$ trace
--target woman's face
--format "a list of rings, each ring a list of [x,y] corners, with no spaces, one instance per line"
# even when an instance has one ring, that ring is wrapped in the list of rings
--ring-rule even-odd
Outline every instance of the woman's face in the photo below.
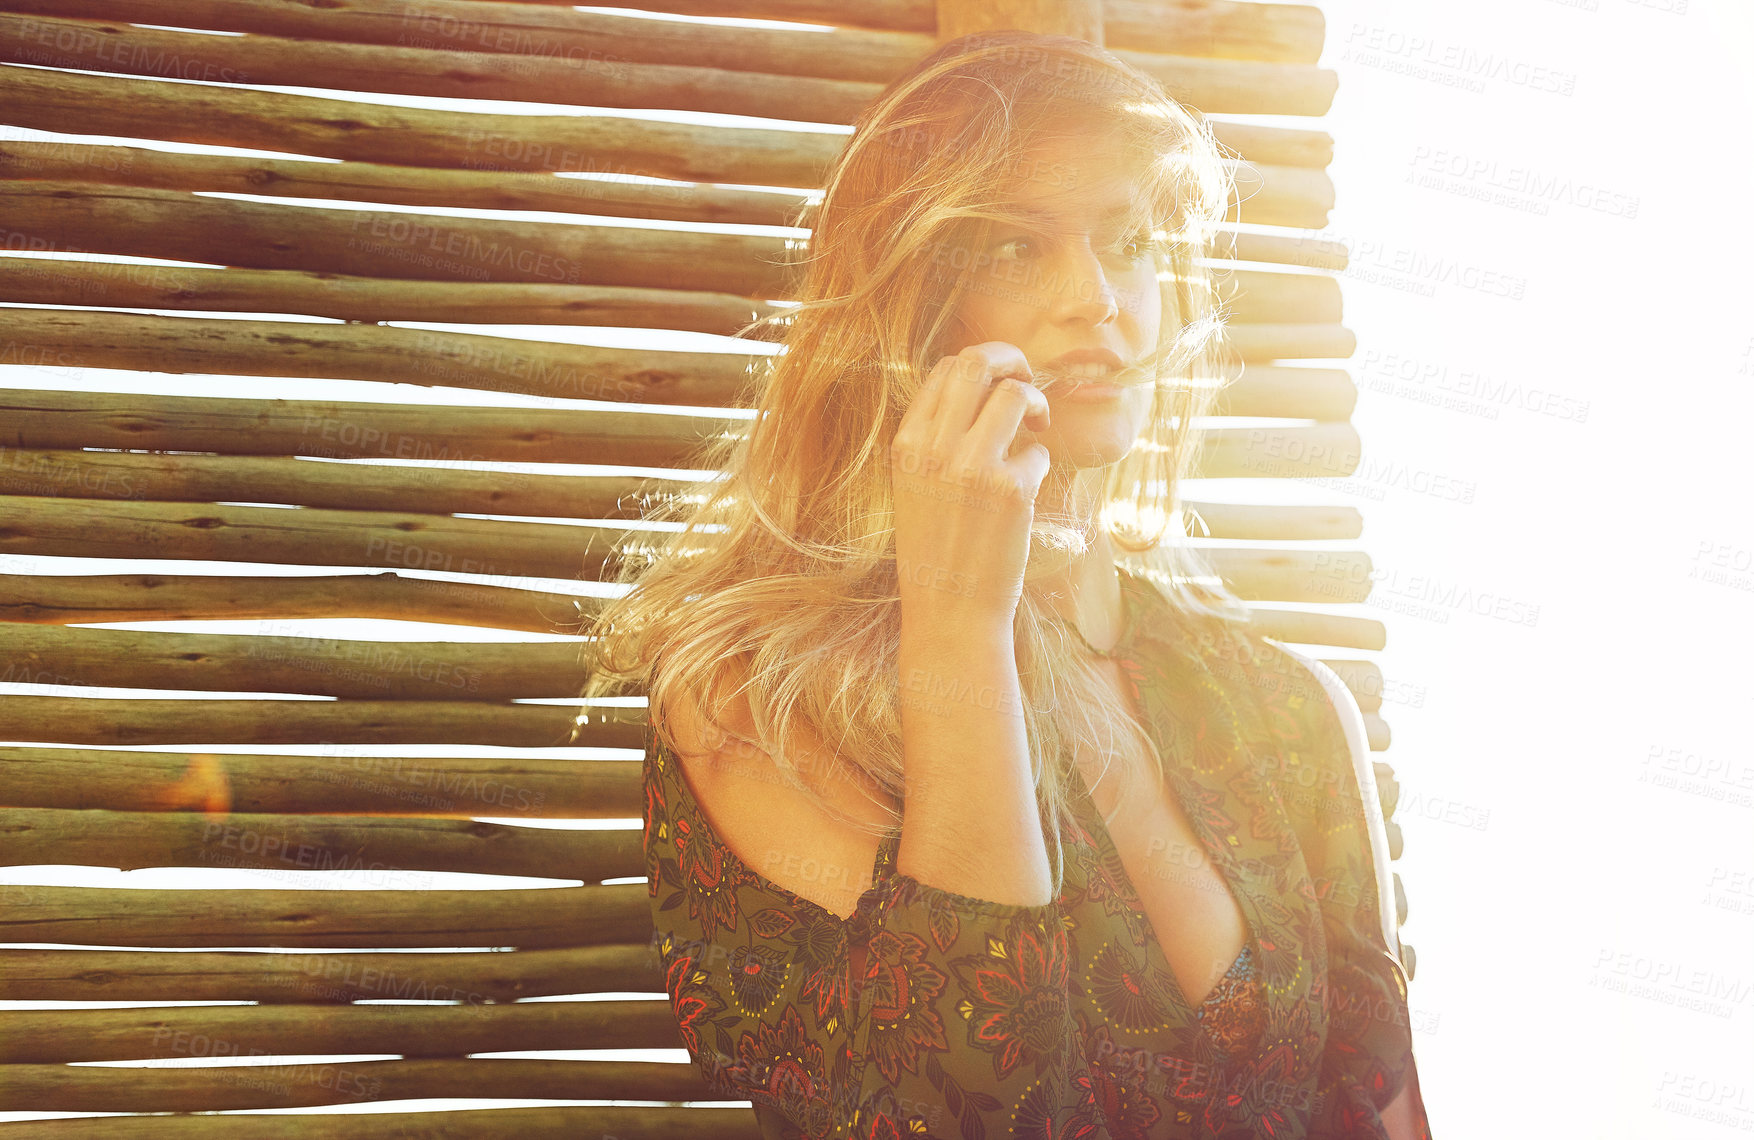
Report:
[[[1154,258],[1142,242],[1151,235],[1122,232],[1123,218],[1111,215],[1131,204],[1135,184],[1111,161],[1092,158],[1065,144],[1040,147],[1019,168],[1015,206],[1042,215],[1041,223],[1025,228],[1007,225],[995,228],[986,249],[972,251],[977,268],[952,314],[945,355],[985,341],[1008,342],[1024,352],[1039,385],[1045,381],[1044,367],[1068,351],[1106,348],[1128,366],[1156,348],[1163,306]],[[1048,448],[1051,463],[1078,467],[1105,466],[1129,453],[1146,421],[1152,403],[1152,376],[1134,372],[1120,376],[1121,384],[1070,388],[1065,382],[1044,387],[1052,415],[1051,429],[1034,437]]]

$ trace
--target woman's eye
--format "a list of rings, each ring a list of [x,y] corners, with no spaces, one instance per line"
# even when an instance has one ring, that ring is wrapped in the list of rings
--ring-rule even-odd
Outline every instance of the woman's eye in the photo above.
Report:
[[[1124,243],[1122,249],[1129,260],[1137,261],[1142,260],[1149,256],[1155,246],[1153,235],[1148,231],[1142,231]]]
[[[1018,236],[1006,240],[1000,243],[998,248],[1002,252],[1014,246],[1021,245],[1028,247],[1033,247],[1036,239],[1028,236]]]

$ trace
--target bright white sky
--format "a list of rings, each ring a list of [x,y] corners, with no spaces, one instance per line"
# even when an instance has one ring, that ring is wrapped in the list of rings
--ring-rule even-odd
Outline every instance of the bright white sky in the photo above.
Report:
[[[1391,726],[1407,852],[1397,864],[1412,904],[1403,934],[1420,958],[1411,996],[1423,1086],[1437,1135],[1711,1139],[1754,1131],[1754,763],[1749,633],[1754,631],[1754,523],[1744,456],[1754,405],[1754,237],[1745,206],[1754,196],[1754,11],[1745,0],[1490,0],[1442,5],[1330,1],[1324,63],[1342,79],[1334,110],[1317,124],[1335,136],[1338,208],[1321,234],[1350,248],[1344,290],[1365,455],[1357,477],[1320,486],[1214,480],[1190,495],[1355,504],[1378,576],[1370,603],[1340,609],[1387,621],[1385,717]],[[0,870],[0,882],[144,887],[343,888],[566,886],[568,881],[422,873],[296,880],[259,870],[103,870],[37,866]],[[232,396],[237,381],[215,377],[0,366],[0,386]],[[287,378],[251,383],[265,396],[543,405],[499,394]],[[540,636],[390,622],[305,622],[271,631],[382,639],[542,640]],[[724,348],[718,338],[543,326],[423,326],[606,345]],[[113,572],[109,561],[0,556],[0,572]],[[412,105],[554,113],[554,107],[363,96]],[[237,564],[134,562],[141,571],[244,573]],[[258,634],[265,622],[118,626]],[[358,1106],[372,1112],[521,1103],[457,1100]],[[108,693],[4,684],[0,692]],[[0,127],[9,138],[73,138]]]

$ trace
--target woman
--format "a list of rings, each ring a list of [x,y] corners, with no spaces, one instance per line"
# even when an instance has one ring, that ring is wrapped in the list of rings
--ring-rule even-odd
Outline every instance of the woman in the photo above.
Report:
[[[599,613],[586,652],[594,697],[643,683],[650,699],[644,841],[658,943],[681,1039],[714,1090],[753,1102],[766,1137],[1425,1137],[1413,1059],[1375,804],[1357,709],[1331,672],[1245,628],[1243,609],[1182,543],[1177,485],[1195,460],[1190,424],[1234,369],[1201,257],[1231,191],[1211,132],[1145,76],[1085,41],[1004,31],[946,43],[864,113],[828,181],[779,354],[751,396],[758,413],[746,435],[717,441],[698,466],[728,471],[702,502],[672,502],[651,517],[691,525],[624,548],[619,574],[634,588]]]

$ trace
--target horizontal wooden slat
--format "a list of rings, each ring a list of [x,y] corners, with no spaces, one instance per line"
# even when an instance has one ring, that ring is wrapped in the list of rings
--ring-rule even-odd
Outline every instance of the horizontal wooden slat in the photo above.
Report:
[[[527,472],[381,464],[353,461],[321,462],[291,457],[225,456],[0,447],[0,495],[205,502],[283,503],[327,508],[598,519],[638,519],[643,505],[680,496],[705,494],[710,481],[630,476],[533,474]],[[1338,516],[1304,519],[1311,508],[1259,506],[1260,526],[1337,531]]]
[[[702,496],[709,489],[704,482],[665,478],[553,475],[362,463],[351,461],[319,462],[289,457],[163,455],[155,453],[0,447],[0,495],[157,501],[280,503],[337,509],[601,519],[639,519],[643,508],[679,496]],[[1187,502],[1182,503],[1185,525],[1197,537],[1266,540],[1355,538],[1361,533],[1362,520],[1355,507]]]
[[[843,0],[635,0],[616,6],[656,13],[771,20],[803,23],[932,32],[936,30],[935,0],[870,0],[852,7]],[[571,0],[518,0],[535,4],[563,4]]]
[[[688,460],[695,447],[733,421],[725,415],[652,414],[610,409],[436,406],[413,406],[388,402],[241,399],[13,389],[0,389],[0,414],[9,444],[33,448],[105,448],[263,455],[304,455],[334,459],[367,458],[452,462],[550,462],[660,467]],[[74,344],[74,325],[62,325],[67,344]],[[0,309],[0,329],[12,315]]]
[[[1314,64],[1321,56],[1325,26],[1323,10],[1313,5],[1227,2],[1223,0],[1103,0],[1104,40],[1109,47],[1176,54]]]
[[[1266,361],[1282,359],[1343,359],[1353,355],[1357,347],[1356,335],[1342,325],[1322,323],[1300,323],[1278,324],[1252,323],[1229,325],[1229,339],[1244,361]]]
[[[0,139],[0,176],[16,180],[64,180],[151,188],[457,208],[555,212],[716,224],[795,226],[810,199],[803,191],[749,189],[694,183],[632,183],[617,178],[576,178],[545,172],[451,169],[386,164],[364,160],[337,163],[291,158],[185,153],[119,145]],[[594,174],[619,175],[626,173],[605,162],[601,168],[583,167]]]
[[[30,448],[102,447],[346,458],[398,458],[414,460],[548,462],[657,467],[703,461],[697,449],[717,431],[739,430],[735,416],[650,414],[635,411],[426,406],[412,408],[389,403],[292,401],[253,402],[194,397],[161,397],[0,389],[0,414],[15,446]],[[1195,477],[1342,477],[1357,468],[1357,431],[1346,421],[1295,426],[1215,428],[1203,432],[1204,446]],[[74,352],[74,324],[43,320],[57,330],[57,352]],[[248,430],[226,434],[228,421]],[[19,496],[12,505],[17,510],[27,497]]]
[[[595,614],[600,603],[595,597],[527,590],[484,584],[411,578],[385,572],[369,574],[237,577],[193,574],[75,575],[0,575],[0,621],[60,624],[145,621],[329,618],[345,617],[419,621],[545,633],[575,633],[574,614]],[[1377,619],[1319,612],[1252,606],[1251,626],[1266,636],[1283,641],[1375,650],[1385,647],[1385,628]]]
[[[234,692],[291,693],[385,700],[499,700],[572,697],[580,691],[586,677],[580,661],[581,640],[548,642],[380,641],[273,635],[273,626],[254,634],[140,632],[25,624],[0,625],[0,682]]]
[[[472,1097],[501,1101],[514,1091],[518,1098],[704,1101],[739,1099],[709,1089],[694,1063],[542,1060],[523,1058],[474,1058],[465,1060],[412,1060],[296,1065],[123,1068],[68,1066],[10,1066],[0,1078],[0,1108],[19,1110],[64,1110],[122,1112],[184,1112],[363,1104],[404,1099]]]
[[[674,123],[616,116],[524,115],[443,111],[227,87],[42,70],[0,64],[0,122],[58,132],[219,145],[370,162],[499,171],[600,171],[692,182],[748,186],[816,188],[844,146],[846,134]],[[1250,164],[1324,167],[1332,161],[1333,138],[1326,132],[1211,120],[1215,138]]]
[[[0,575],[0,621],[63,624],[134,621],[359,618],[414,621],[544,633],[576,632],[577,615],[596,612],[600,602],[594,597],[479,583],[432,580],[384,572],[348,575],[246,576],[155,574],[83,575]]]
[[[0,791],[7,806],[124,812],[279,813],[347,814],[465,819],[484,816],[498,818],[640,819],[644,810],[638,762],[504,757],[376,756],[335,748],[321,755],[172,752],[0,746]],[[644,732],[645,709],[630,709]],[[628,742],[629,747],[643,747],[643,738]]]
[[[632,944],[472,953],[406,953],[0,949],[0,1001],[255,1001],[267,1004],[317,1003],[331,1004],[391,996],[477,1005],[523,998],[605,992],[664,993],[664,975],[656,947],[650,940]]]
[[[682,24],[577,12],[569,29],[547,28],[535,33],[549,44],[549,51],[485,52],[423,32],[421,23],[386,7],[375,19],[361,11],[363,2],[347,13],[308,12],[305,20],[342,24],[367,42],[338,42],[279,35],[210,36],[90,19],[0,15],[0,58],[10,62],[103,72],[441,97],[514,100],[599,107],[680,110],[850,125],[886,86],[936,46],[928,35],[850,30],[822,32]],[[1330,108],[1338,75],[1314,65],[1185,56],[1114,49],[1115,56],[1157,79],[1172,96],[1207,113],[1320,116]],[[58,11],[43,0],[9,0],[16,8]],[[428,0],[436,10],[429,27],[442,28],[445,0]],[[97,7],[127,10],[155,5],[108,0]],[[73,0],[88,9],[96,0]]]
[[[1385,818],[1392,818],[1398,805],[1399,787],[1392,766],[1378,761],[1374,766],[1375,776]]]
[[[548,947],[648,941],[653,933],[650,903],[644,882],[545,889],[457,890],[176,890],[0,885],[0,941],[114,946],[195,947],[233,946],[354,948],[465,947]],[[0,1036],[0,1062],[100,1059],[24,1049],[29,1036],[13,1019],[25,1014],[8,1011],[8,1032]],[[218,1012],[157,1009],[146,1013]],[[501,1049],[542,1048],[537,1045],[503,1045]],[[400,1046],[387,1051],[407,1053],[421,1051]],[[137,1013],[121,1011],[123,1025]],[[462,1052],[440,1046],[433,1053]],[[126,1053],[116,1057],[170,1055]]]
[[[1338,72],[1312,65],[1212,59],[1123,49],[1111,45],[1110,50],[1116,57],[1157,80],[1173,98],[1206,114],[1236,114],[1322,116],[1330,111],[1338,86]]]
[[[1213,415],[1292,417],[1322,420],[1347,420],[1355,409],[1358,389],[1346,370],[1255,363],[1245,366],[1240,376],[1220,391],[1213,409]]]
[[[620,559],[619,547],[637,528],[611,522],[591,526],[486,520],[387,512],[172,503],[0,496],[0,552],[35,556],[190,559],[335,566],[396,567],[477,575],[521,585],[530,577],[564,580],[609,581]],[[1313,552],[1295,549],[1205,546],[1193,541],[1214,571],[1244,600],[1355,602],[1369,594],[1368,560],[1354,552]],[[1235,452],[1231,463],[1297,463],[1284,447],[1272,447],[1249,434],[1252,429],[1237,429],[1236,438],[1222,437],[1216,443]],[[1282,437],[1325,450],[1329,434],[1313,430]],[[452,699],[468,690],[452,676]]]
[[[785,248],[781,237],[339,209],[207,198],[177,191],[46,181],[0,184],[0,206],[10,231],[50,249],[79,248],[102,253],[397,278],[697,289],[766,298],[779,298],[783,273],[770,261]]]
[[[1386,626],[1376,619],[1313,611],[1256,606],[1251,608],[1250,627],[1263,635],[1283,642],[1335,646],[1368,650],[1380,650],[1386,647]]]
[[[623,59],[885,81],[936,46],[931,6],[916,3],[904,23],[878,6],[816,5],[815,19],[832,25],[806,37],[788,28],[756,29],[628,19],[490,0],[426,0],[412,11],[387,0],[355,0],[318,9],[250,0],[188,0],[172,5],[160,0],[13,0],[13,10],[82,18],[271,34],[333,41],[554,55],[591,62]],[[1110,47],[1194,57],[1314,64],[1319,59],[1325,22],[1319,9],[1312,6],[1192,0],[1109,0],[1104,6],[1104,41]],[[739,17],[752,4],[712,2],[698,14]],[[687,10],[688,3],[659,8],[666,13]],[[861,28],[881,28],[886,34],[862,33]]]
[[[680,1048],[680,1037],[667,998],[593,1001],[520,1002],[474,1005],[360,1005],[315,1009],[290,1005],[127,1008],[92,1010],[7,1010],[7,1033],[0,1036],[0,1062],[34,1064],[192,1056],[191,1035],[203,1034],[229,1057],[371,1053],[442,1057],[484,1052],[577,1049]],[[190,895],[289,894],[293,892],[183,892]],[[594,889],[638,892],[645,910],[644,885]],[[151,895],[161,892],[122,891],[109,894]],[[290,899],[280,899],[278,906],[298,905]],[[473,892],[477,895],[502,895],[510,892]],[[650,930],[650,910],[642,916]]]
[[[0,308],[0,364],[63,368],[80,367],[219,374],[309,376],[467,388],[562,399],[749,409],[755,376],[764,368],[761,355],[601,347],[444,331],[365,325],[207,318],[36,308]],[[1342,370],[1245,365],[1241,375],[1220,392],[1214,414],[1344,420],[1356,402],[1356,387]],[[700,440],[738,417],[708,415],[690,419],[665,415],[661,426],[649,417],[606,419],[610,423],[664,427],[671,439]],[[436,449],[429,454],[384,456],[396,458],[462,458]]]
[[[170,152],[135,147],[55,141],[0,140],[0,175],[10,180],[81,182],[160,189],[444,207],[573,213],[681,222],[814,227],[818,208],[801,192],[744,189],[688,183],[633,183],[614,178],[573,178],[551,173],[437,169],[356,161],[348,163]],[[1292,264],[1312,268],[1345,269],[1349,259],[1345,244],[1325,239],[1243,231],[1225,225],[1213,234],[1209,255],[1217,259]],[[1275,192],[1303,177],[1294,167],[1268,166]],[[197,282],[220,271],[184,269]],[[1309,193],[1323,195],[1330,187],[1318,182]],[[489,318],[466,316],[446,319],[484,320]],[[565,323],[592,323],[572,318]]]
[[[781,308],[763,301],[703,290],[501,282],[456,282],[356,276],[315,271],[167,266],[161,264],[0,256],[0,301],[30,304],[312,315],[356,322],[415,321],[432,323],[594,325],[679,330],[728,336]],[[746,336],[751,341],[778,341],[784,330],[760,325]]]
[[[1218,0],[1104,0],[1104,40],[1109,46],[1245,59],[1263,59],[1313,63],[1320,57],[1325,23],[1322,11],[1314,6]],[[853,7],[840,0],[635,0],[618,6],[657,12],[843,25],[927,32],[935,30],[936,17],[932,0],[869,0]],[[566,0],[523,0],[527,2],[559,4]]]
[[[48,744],[197,746],[208,744],[276,745],[424,744],[435,745],[482,744],[522,748],[573,746],[635,748],[642,746],[642,726],[618,715],[628,710],[593,711],[593,724],[575,726],[573,709],[566,705],[506,705],[478,702],[220,700],[11,696],[0,702],[0,739]],[[1388,748],[1388,725],[1374,713],[1363,714],[1372,750]]]
[[[693,1062],[592,1061],[485,1057],[464,1059],[424,1059],[237,1066],[224,1061],[199,1067],[100,1067],[61,1065],[9,1065],[0,1070],[0,1111],[195,1112],[364,1104],[397,1100],[468,1098],[495,1100],[532,1098],[679,1101],[741,1100],[710,1089]]]
[[[1315,6],[1217,0],[1105,0],[1103,7],[1105,43],[1117,47],[1236,58],[1312,63],[1319,59],[1325,27],[1323,13]],[[851,7],[842,0],[634,0],[619,7],[673,13],[929,32],[935,31],[936,17],[932,0],[869,0]],[[568,0],[522,0],[527,3],[560,4]]]
[[[402,51],[386,55],[389,63],[424,49],[435,55],[479,53],[520,56],[529,62],[551,60],[624,77],[626,64],[650,64],[885,83],[934,49],[932,34],[836,27],[807,31],[781,27],[730,26],[644,18],[590,11],[545,9],[491,0],[424,0],[412,8],[399,0],[334,0],[321,6],[270,0],[6,0],[11,11],[52,17],[253,33],[252,40],[278,46],[287,38],[318,42],[299,46],[374,45]],[[815,115],[819,108],[795,108]],[[367,89],[347,82],[346,90]]]
[[[1382,703],[1383,677],[1379,666],[1375,662],[1361,659],[1343,659],[1321,658],[1322,662],[1332,670],[1353,695],[1361,710],[1368,713],[1379,711]]]
[[[255,85],[286,85],[438,98],[520,101],[585,107],[715,112],[812,123],[850,123],[882,90],[878,83],[708,68],[394,46],[329,43],[263,35],[212,36],[88,20],[0,15],[0,61],[91,71]],[[1310,75],[1296,74],[1282,96],[1301,100],[1286,107],[1313,106],[1320,90]],[[1214,84],[1213,96],[1235,99],[1235,92]],[[1317,71],[1301,65],[1231,65],[1256,67],[1296,67],[1301,72]]]
[[[476,820],[416,818],[365,818],[314,814],[131,812],[0,807],[0,834],[6,835],[0,866],[47,864],[135,869],[146,867],[255,868],[295,875],[333,872],[360,873],[367,884],[421,888],[424,876],[410,872],[470,873],[581,880],[588,883],[646,875],[639,832],[627,830],[528,828]]]
[[[504,171],[613,170],[630,175],[732,185],[816,188],[846,141],[843,133],[680,124],[615,116],[521,115],[443,111],[201,84],[93,75],[0,65],[0,121],[47,131],[240,147],[309,156],[422,166]]]
[[[745,1108],[705,1109],[681,1107],[564,1106],[481,1110],[467,1109],[401,1113],[237,1114],[85,1117],[0,1123],[0,1136],[52,1140],[365,1140],[423,1140],[440,1135],[446,1140],[501,1140],[508,1136],[539,1140],[588,1136],[615,1137],[619,1140],[671,1140],[682,1135],[694,1140],[762,1140],[756,1116]]]
[[[290,636],[124,631],[28,624],[0,624],[0,683],[234,692],[292,693],[389,700],[570,698],[581,692],[586,680],[579,639],[541,643],[428,642],[380,641]],[[1373,661],[1346,660],[1329,662],[1368,712],[1380,705],[1383,678]]]
[[[189,192],[76,181],[0,182],[0,205],[14,246],[209,262],[229,266],[326,272],[368,277],[714,291],[757,299],[788,299],[787,236],[735,234],[631,226],[471,217],[285,204],[205,197]],[[1340,315],[1338,280],[1328,275],[1233,268],[1215,279],[1216,299],[1224,303],[1235,322],[1334,322]],[[1327,210],[1312,194],[1332,192],[1323,173],[1298,178],[1297,197],[1282,204],[1292,212]],[[953,273],[947,253],[944,274]]]
[[[6,696],[0,703],[0,739],[48,744],[200,746],[210,744],[272,745],[277,744],[322,745],[376,744],[487,745],[518,748],[577,746],[641,747],[641,724],[624,716],[629,710],[616,708],[593,713],[594,722],[573,738],[575,706],[456,701],[186,699]]]

